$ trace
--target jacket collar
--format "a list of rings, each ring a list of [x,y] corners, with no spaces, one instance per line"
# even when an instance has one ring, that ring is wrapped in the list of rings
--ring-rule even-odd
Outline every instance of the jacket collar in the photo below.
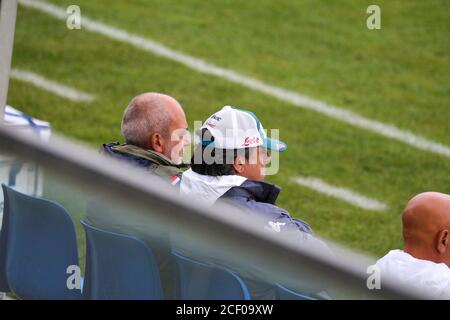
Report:
[[[120,153],[134,156],[140,158],[148,160],[152,163],[154,163],[158,165],[179,167],[179,165],[175,164],[168,158],[162,154],[149,149],[141,148],[133,145],[127,144],[115,144],[110,147],[112,151]]]
[[[254,200],[258,202],[262,202],[271,204],[275,204],[281,189],[276,185],[262,181],[251,180],[247,180],[239,186],[236,186],[227,191],[221,198],[238,197],[245,197]]]
[[[180,186],[180,194],[188,196],[194,196],[208,204],[212,205],[215,201],[232,188],[240,185],[246,181],[246,178],[236,175],[212,176],[198,174],[191,169],[189,169],[183,173]]]
[[[133,158],[147,164],[147,165],[152,164],[169,167],[184,168],[188,167],[189,165],[184,163],[180,164],[176,164],[168,158],[162,154],[149,149],[141,148],[133,145],[127,144],[120,144],[117,142],[107,144],[103,144],[102,152],[112,155],[122,155],[125,157]]]

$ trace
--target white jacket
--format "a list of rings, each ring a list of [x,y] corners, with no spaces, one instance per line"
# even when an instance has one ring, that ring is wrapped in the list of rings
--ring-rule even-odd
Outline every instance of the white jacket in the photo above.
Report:
[[[236,175],[212,176],[202,175],[195,172],[191,169],[189,169],[183,173],[180,186],[180,194],[183,195],[203,200],[205,204],[213,205],[216,201],[220,197],[233,187],[242,185],[241,184],[248,179],[244,177]]]
[[[379,268],[381,277],[381,286],[383,286],[383,279],[397,283],[406,289],[418,294],[423,294],[433,299],[450,299],[450,269],[445,263],[435,263],[431,261],[418,259],[401,250],[393,250],[377,261],[376,266]]]

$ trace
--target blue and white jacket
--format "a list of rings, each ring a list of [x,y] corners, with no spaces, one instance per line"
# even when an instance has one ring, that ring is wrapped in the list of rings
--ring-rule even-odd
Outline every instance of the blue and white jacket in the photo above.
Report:
[[[213,205],[217,200],[222,200],[246,209],[249,209],[263,219],[266,224],[263,228],[278,233],[284,233],[301,232],[312,235],[313,232],[309,224],[301,220],[291,217],[287,211],[275,205],[276,200],[280,192],[280,188],[275,185],[261,181],[250,180],[237,175],[215,176],[207,176],[195,173],[191,168],[182,174],[180,189],[180,194],[200,199],[205,203]]]
[[[273,235],[288,239],[291,243],[295,243],[307,251],[326,256],[334,256],[324,241],[314,236],[311,227],[304,221],[291,217],[288,212],[275,204],[280,191],[278,186],[262,181],[250,180],[237,175],[215,176],[208,176],[199,174],[190,169],[183,173],[180,186],[180,195],[192,200],[193,198],[201,200],[205,205],[212,205],[218,201],[225,201],[238,207],[243,208],[242,212],[249,215],[245,221],[258,228],[260,227]],[[250,270],[244,269],[234,269],[234,265],[230,265],[225,261],[218,262],[214,258],[212,260],[233,270],[243,277],[254,299],[265,299],[272,294],[273,285],[265,282],[264,273],[259,273],[257,265]],[[317,293],[323,291],[326,286],[304,279],[303,287],[304,293]],[[249,282],[249,278],[254,280]]]

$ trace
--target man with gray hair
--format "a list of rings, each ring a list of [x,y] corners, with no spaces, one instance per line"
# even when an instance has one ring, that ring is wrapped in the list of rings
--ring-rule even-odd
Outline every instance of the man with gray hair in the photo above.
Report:
[[[121,126],[122,135],[125,139],[125,144],[113,143],[103,145],[102,152],[116,158],[121,159],[138,166],[146,168],[151,172],[159,176],[174,179],[174,177],[180,177],[184,147],[190,143],[190,139],[186,117],[181,105],[173,98],[167,95],[159,93],[144,93],[134,98],[127,107],[124,113]]]
[[[181,175],[181,166],[184,147],[191,143],[185,114],[180,104],[170,96],[158,93],[143,93],[132,100],[125,110],[121,126],[121,130],[125,140],[125,144],[113,143],[103,145],[101,152],[143,168],[147,169],[152,173],[167,179],[171,179],[172,185]],[[122,208],[98,201],[93,200],[87,205],[85,222],[109,231],[126,234],[140,238],[151,248],[156,260],[160,274],[165,299],[173,299],[176,274],[176,267],[171,254],[169,230],[155,230],[153,225],[138,222],[127,218],[127,208]]]

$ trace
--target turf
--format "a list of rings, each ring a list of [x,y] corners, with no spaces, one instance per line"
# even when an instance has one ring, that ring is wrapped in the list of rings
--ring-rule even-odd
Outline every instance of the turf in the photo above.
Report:
[[[11,80],[8,103],[36,117],[51,121],[54,131],[86,142],[93,147],[112,140],[120,140],[120,121],[124,107],[135,94],[147,91],[165,92],[177,98],[185,108],[190,125],[196,120],[203,120],[226,103],[255,111],[266,128],[280,128],[281,137],[290,148],[282,156],[279,175],[268,178],[283,188],[278,204],[311,224],[316,233],[377,256],[401,245],[400,213],[407,200],[417,193],[428,190],[450,193],[450,160],[342,123],[311,111],[304,110],[217,78],[200,74],[178,64],[84,30],[66,30],[65,23],[37,11],[19,7],[13,61],[13,66],[28,70],[98,96],[91,104],[70,102],[22,82]],[[267,82],[306,94],[323,101],[341,106],[377,120],[393,124],[444,144],[450,145],[450,120],[449,95],[450,9],[447,1],[378,1],[382,11],[382,30],[372,32],[365,27],[367,1],[152,1],[94,1],[78,0],[83,14],[137,34],[155,39],[170,47]],[[388,203],[389,209],[384,212],[373,212],[361,209],[301,187],[291,181],[296,175],[313,176]],[[73,4],[68,1],[51,1],[62,6]]]

